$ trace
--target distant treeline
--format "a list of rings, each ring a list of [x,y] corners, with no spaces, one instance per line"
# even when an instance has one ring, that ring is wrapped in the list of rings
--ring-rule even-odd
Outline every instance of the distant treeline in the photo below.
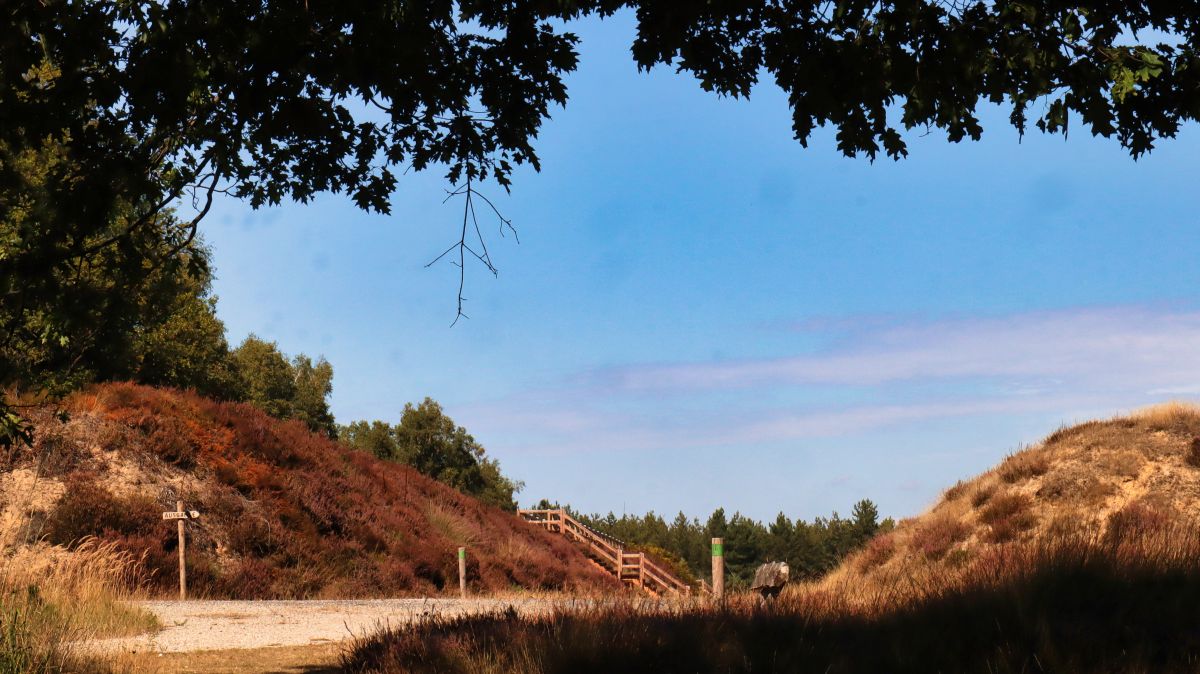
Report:
[[[724,508],[718,508],[703,522],[679,512],[670,523],[653,511],[643,515],[583,514],[544,500],[534,507],[548,509],[563,507],[588,526],[637,548],[645,549],[677,564],[682,563],[695,578],[709,578],[711,565],[711,538],[724,538],[724,552],[728,584],[732,587],[747,586],[752,580],[757,566],[768,561],[786,561],[790,566],[792,580],[817,578],[831,570],[847,555],[878,533],[889,531],[895,527],[891,517],[880,521],[877,505],[866,498],[854,504],[848,519],[834,512],[828,518],[818,517],[809,522],[802,519],[792,520],[782,512],[768,525],[736,512],[728,517]]]

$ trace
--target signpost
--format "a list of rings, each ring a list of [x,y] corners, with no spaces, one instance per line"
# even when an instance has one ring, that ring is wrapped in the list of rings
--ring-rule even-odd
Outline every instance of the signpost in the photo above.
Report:
[[[178,500],[176,511],[167,511],[162,514],[163,520],[176,520],[178,529],[179,576],[180,590],[180,601],[186,600],[187,585],[186,581],[185,536],[184,521],[190,519],[198,519],[200,514],[197,510],[185,511],[183,500]]]
[[[460,597],[464,599],[466,598],[466,547],[458,547],[458,565],[459,575]]]
[[[713,599],[719,601],[723,599],[724,589],[724,575],[723,538],[712,538],[711,544],[712,556],[712,593]]]

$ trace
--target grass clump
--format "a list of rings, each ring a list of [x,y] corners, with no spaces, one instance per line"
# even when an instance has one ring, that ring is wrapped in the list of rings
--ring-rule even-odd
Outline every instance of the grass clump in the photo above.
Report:
[[[129,606],[125,601],[140,585],[136,560],[109,544],[99,544],[91,540],[81,543],[75,551],[48,559],[33,559],[31,554],[0,564],[0,672],[18,674],[55,674],[69,672],[107,672],[112,669],[106,660],[79,651],[76,645],[91,639],[134,635],[155,629],[158,624],[152,614]]]
[[[957,543],[966,539],[970,533],[970,526],[958,520],[948,517],[938,517],[918,526],[912,535],[911,542],[912,548],[920,553],[926,558],[932,560],[940,559]]]
[[[1045,474],[1050,469],[1050,458],[1045,450],[1034,449],[1019,452],[1008,457],[998,468],[998,474],[1003,481],[1010,484]]]

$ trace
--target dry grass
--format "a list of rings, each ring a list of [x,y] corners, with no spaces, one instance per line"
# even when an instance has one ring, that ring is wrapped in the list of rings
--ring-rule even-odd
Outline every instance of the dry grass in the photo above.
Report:
[[[599,672],[658,673],[857,672],[1123,672],[1128,674],[1194,672],[1200,636],[1193,628],[1200,610],[1200,526],[1144,504],[1122,515],[1106,536],[1070,535],[987,548],[967,562],[905,568],[905,574],[893,566],[876,576],[842,576],[839,583],[806,584],[788,591],[775,606],[765,609],[748,596],[735,597],[724,606],[602,604],[587,609],[523,618],[510,614],[439,620],[383,632],[358,642],[342,663],[348,672],[565,674]],[[1009,495],[999,495],[996,502],[1013,504]],[[1009,518],[1022,509],[1005,506]]]
[[[1188,401],[1169,401],[1136,410],[1128,417],[1160,428],[1173,428],[1192,426],[1200,416],[1200,404]]]
[[[91,639],[134,635],[154,629],[158,625],[153,615],[124,603],[142,586],[138,560],[108,544],[87,540],[69,554],[43,547],[27,549],[0,564],[0,671],[19,673],[68,672],[104,672],[113,670],[113,663],[73,651],[72,645]]]
[[[1111,516],[1134,504],[1164,498],[1177,517],[1200,522],[1200,406],[1176,402],[1142,410],[1126,416],[1061,428],[1038,444],[1012,453],[993,469],[953,485],[924,515],[901,522],[886,544],[888,555],[868,546],[830,576],[830,583],[842,578],[874,585],[877,577],[920,578],[978,564],[994,547],[1064,535],[1103,536]]]

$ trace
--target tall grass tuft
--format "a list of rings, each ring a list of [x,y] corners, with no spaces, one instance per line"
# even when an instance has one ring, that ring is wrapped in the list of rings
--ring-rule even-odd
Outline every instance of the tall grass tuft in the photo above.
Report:
[[[109,665],[102,659],[79,652],[75,646],[92,639],[133,635],[154,629],[157,625],[154,616],[125,603],[142,585],[137,558],[116,549],[113,543],[101,544],[92,539],[84,541],[71,553],[54,552],[47,549],[27,550],[20,556],[0,562],[0,672],[18,674],[109,671]]]

